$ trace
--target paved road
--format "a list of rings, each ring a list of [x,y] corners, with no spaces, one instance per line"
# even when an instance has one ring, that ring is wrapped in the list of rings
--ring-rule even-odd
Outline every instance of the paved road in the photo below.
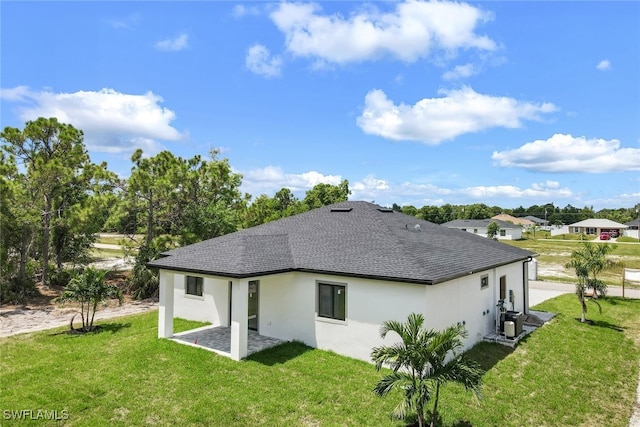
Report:
[[[575,292],[575,285],[571,284],[555,282],[537,281],[529,281],[529,305],[533,306],[546,300],[563,294]],[[640,289],[631,289],[625,286],[625,298],[635,298],[640,299]],[[622,296],[622,288],[618,286],[608,286],[608,295],[613,296]]]

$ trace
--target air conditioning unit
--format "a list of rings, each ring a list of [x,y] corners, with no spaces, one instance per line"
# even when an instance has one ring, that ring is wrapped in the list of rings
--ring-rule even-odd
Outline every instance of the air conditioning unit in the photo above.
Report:
[[[506,337],[509,338],[514,338],[516,334],[515,333],[515,322],[511,321],[505,321],[504,324],[504,332]]]

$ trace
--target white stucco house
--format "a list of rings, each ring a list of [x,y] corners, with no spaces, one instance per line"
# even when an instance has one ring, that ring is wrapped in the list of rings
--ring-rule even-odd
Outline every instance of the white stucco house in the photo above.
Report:
[[[589,235],[598,235],[602,232],[606,232],[617,231],[621,236],[628,227],[628,226],[608,219],[596,218],[591,218],[568,225],[569,233],[583,233]]]
[[[212,327],[226,328],[230,336],[228,351],[218,352],[239,361],[249,353],[251,336],[301,341],[310,346],[369,361],[372,347],[393,342],[392,336],[382,341],[379,335],[380,324],[386,320],[404,321],[411,312],[423,313],[427,328],[441,329],[458,322],[465,324],[469,334],[465,344],[468,348],[496,329],[498,299],[505,300],[508,309],[524,312],[528,309],[528,263],[533,258],[531,252],[475,235],[450,229],[366,202],[351,201],[328,206],[166,252],[148,266],[159,269],[160,281],[159,338],[172,338],[174,317],[211,322]]]
[[[481,219],[477,220],[473,219],[461,219],[450,221],[441,225],[445,227],[465,231],[469,233],[476,234],[486,238],[488,233],[487,228],[491,221],[497,223],[500,228],[497,237],[498,240],[518,240],[522,238],[522,226],[514,223],[498,220],[500,219]]]

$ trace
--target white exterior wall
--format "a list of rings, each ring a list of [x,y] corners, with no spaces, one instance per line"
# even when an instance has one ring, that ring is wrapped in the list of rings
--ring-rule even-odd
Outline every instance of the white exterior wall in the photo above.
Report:
[[[524,311],[523,267],[520,262],[488,271],[479,272],[444,283],[430,286],[418,284],[379,281],[366,279],[296,272],[250,278],[259,281],[259,297],[258,330],[259,334],[286,340],[297,340],[311,346],[370,362],[371,348],[381,345],[387,345],[397,340],[396,334],[390,334],[385,341],[381,339],[379,333],[380,325],[386,320],[406,321],[408,314],[415,312],[425,315],[425,327],[439,330],[463,321],[469,334],[464,346],[468,348],[496,329],[497,303],[499,292],[499,278],[504,275],[507,279],[507,299],[509,289],[514,290],[515,310]],[[184,296],[184,276],[176,273],[174,281],[175,316],[189,319],[210,321],[215,325],[228,325],[228,279],[205,278],[204,296],[201,300]],[[341,321],[317,317],[317,282],[346,285],[346,321]],[[481,290],[481,278],[484,274],[488,276],[489,286]],[[507,308],[511,310],[511,304],[507,302]]]
[[[522,238],[522,229],[518,228],[511,228],[509,229],[505,229],[505,236],[501,236],[499,232],[496,237],[500,240],[518,240]],[[478,235],[487,238],[488,232],[486,227],[480,227],[476,228],[472,227],[465,227],[464,230],[469,233]],[[477,233],[474,233],[474,230],[477,230]],[[458,229],[463,230],[463,227]]]
[[[174,274],[174,316],[180,318],[205,322],[211,322],[212,325],[219,326],[229,326],[229,279],[189,273],[190,276],[203,277],[203,296],[201,297],[186,294],[186,274]]]

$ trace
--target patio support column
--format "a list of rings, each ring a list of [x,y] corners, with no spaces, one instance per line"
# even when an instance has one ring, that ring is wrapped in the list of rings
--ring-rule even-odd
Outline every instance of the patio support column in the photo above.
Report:
[[[247,356],[248,340],[248,280],[244,279],[239,279],[232,282],[231,290],[232,296],[231,319],[231,342],[230,344],[231,358],[235,360],[240,360]]]
[[[174,279],[175,275],[171,272],[164,270],[160,270],[159,277],[159,299],[158,322],[158,338],[169,338],[173,336],[174,297]]]

